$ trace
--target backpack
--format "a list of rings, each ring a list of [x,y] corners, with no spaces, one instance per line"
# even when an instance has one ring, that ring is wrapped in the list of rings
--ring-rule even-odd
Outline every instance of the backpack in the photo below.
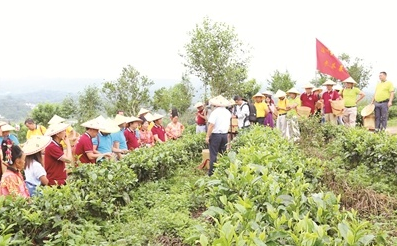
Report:
[[[244,119],[244,123],[247,119],[248,121],[249,119],[250,123],[255,123],[257,120],[257,114],[255,105],[251,103],[249,103],[245,104],[249,107],[249,115]],[[243,107],[245,105],[244,103]]]

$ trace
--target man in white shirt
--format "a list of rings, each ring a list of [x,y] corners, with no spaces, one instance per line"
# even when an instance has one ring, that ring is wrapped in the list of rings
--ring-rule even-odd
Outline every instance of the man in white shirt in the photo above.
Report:
[[[208,119],[208,123],[209,123],[206,137],[206,141],[209,145],[210,157],[210,165],[208,173],[209,177],[213,174],[214,164],[217,160],[218,153],[223,154],[226,150],[228,139],[227,141],[227,136],[230,125],[231,113],[225,107],[230,105],[230,103],[227,99],[220,95],[210,100],[210,104],[215,107]]]
[[[238,125],[239,129],[250,126],[249,115],[250,114],[249,110],[249,106],[247,102],[243,100],[244,99],[240,96],[235,96],[234,99],[237,105],[236,106],[236,113],[233,117],[238,119]]]

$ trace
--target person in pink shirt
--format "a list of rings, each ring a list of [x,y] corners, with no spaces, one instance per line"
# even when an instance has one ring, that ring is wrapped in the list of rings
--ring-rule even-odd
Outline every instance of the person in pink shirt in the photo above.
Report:
[[[149,121],[153,120],[149,117],[145,116],[143,120],[143,122],[140,129],[140,142],[142,147],[150,147],[154,146],[154,138],[153,134],[151,130],[149,130]]]
[[[167,126],[165,130],[166,130],[167,137],[170,139],[174,139],[175,140],[181,137],[184,130],[184,126],[178,121],[178,114],[175,112],[173,112],[171,119],[171,121]]]
[[[30,197],[28,189],[26,185],[23,177],[20,171],[25,168],[25,158],[26,156],[18,145],[12,145],[10,146],[6,146],[6,150],[4,154],[5,161],[2,160],[2,165],[8,166],[5,172],[2,176],[0,183],[0,195],[6,196],[9,195],[16,197],[17,196],[21,196],[26,198]]]

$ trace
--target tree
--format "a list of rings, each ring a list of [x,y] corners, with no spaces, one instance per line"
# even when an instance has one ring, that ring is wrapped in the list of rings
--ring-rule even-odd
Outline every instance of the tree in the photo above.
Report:
[[[34,119],[36,124],[42,125],[46,127],[48,127],[48,123],[50,119],[55,115],[53,114],[59,114],[60,110],[60,105],[56,103],[39,103],[30,113],[30,117]]]
[[[163,87],[155,91],[153,99],[153,110],[162,109],[168,112],[173,106],[182,114],[186,112],[186,111],[191,105],[194,89],[186,74],[182,76],[182,81],[167,89],[167,88]]]
[[[119,110],[123,111],[128,115],[136,115],[138,112],[141,106],[148,106],[150,103],[150,98],[149,89],[154,83],[145,76],[141,76],[139,72],[132,66],[128,65],[127,67],[122,69],[122,72],[119,78],[115,81],[105,82],[103,86],[102,91],[104,94],[107,102],[105,105],[105,109],[108,116],[112,116],[116,114]]]
[[[249,50],[245,48],[235,32],[234,28],[229,26],[224,23],[212,22],[207,16],[200,27],[198,24],[195,29],[189,33],[190,37],[190,42],[185,45],[185,54],[180,54],[185,60],[184,65],[190,74],[197,76],[203,83],[205,100],[207,97],[207,87],[209,86],[211,91],[211,95],[214,96],[221,94],[227,96],[231,95],[230,89],[236,87],[238,83],[244,81],[247,77],[247,71],[249,60]]]
[[[276,90],[281,90],[285,92],[290,89],[294,87],[296,83],[296,81],[292,80],[292,79],[287,69],[285,73],[282,73],[277,70],[276,70],[272,76],[271,74],[271,79],[269,80],[267,80],[269,86],[266,88],[274,93],[278,91]]]
[[[239,95],[249,100],[253,97],[252,96],[256,94],[261,89],[261,85],[255,80],[257,79],[250,79],[252,80],[248,80],[239,84],[234,93],[234,95]]]
[[[92,119],[98,117],[101,112],[103,108],[103,104],[98,87],[94,85],[90,85],[86,87],[85,88],[83,92],[84,93],[79,93],[78,100],[78,104],[77,111],[78,121],[79,125],[84,122]]]
[[[343,53],[339,58],[344,64],[350,75],[357,83],[357,87],[361,89],[362,89],[368,86],[370,75],[372,72],[372,66],[370,65],[366,65],[363,63],[363,59],[357,57],[353,59],[347,54]]]
[[[58,115],[62,117],[67,119],[71,119],[75,117],[77,113],[78,109],[78,104],[76,103],[76,99],[74,98],[70,95],[67,95],[63,100],[60,105],[59,113]]]

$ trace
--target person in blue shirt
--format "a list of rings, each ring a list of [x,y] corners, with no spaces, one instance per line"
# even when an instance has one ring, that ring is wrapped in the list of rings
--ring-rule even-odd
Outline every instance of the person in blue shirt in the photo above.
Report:
[[[3,140],[8,140],[6,139],[10,138],[14,145],[18,145],[20,144],[18,139],[16,135],[10,133],[10,131],[16,130],[15,129],[15,128],[8,124],[6,124],[1,126],[1,131],[0,142],[3,142]]]
[[[121,159],[123,154],[126,154],[128,151],[126,140],[124,133],[127,119],[128,118],[122,115],[118,114],[117,114],[114,120],[114,123],[119,126],[119,131],[116,132],[111,134],[111,136],[113,143],[113,150],[117,155],[117,159]]]

